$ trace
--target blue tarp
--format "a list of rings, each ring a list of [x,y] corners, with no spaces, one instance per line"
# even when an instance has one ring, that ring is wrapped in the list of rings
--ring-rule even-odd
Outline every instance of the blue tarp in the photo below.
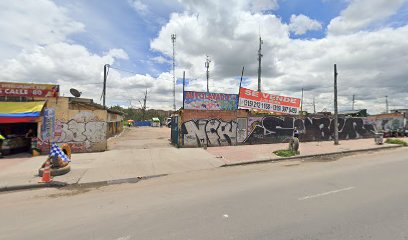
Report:
[[[151,126],[151,122],[149,121],[136,121],[135,123],[134,121],[134,126],[139,126],[137,127],[144,126]]]

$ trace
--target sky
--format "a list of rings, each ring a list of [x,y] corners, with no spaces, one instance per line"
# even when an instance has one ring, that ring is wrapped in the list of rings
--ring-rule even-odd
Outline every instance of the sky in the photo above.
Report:
[[[243,86],[257,90],[257,81],[259,36],[262,40],[262,92],[301,98],[302,87],[304,91],[304,110],[313,112],[313,100],[316,105],[316,111],[333,111],[333,65],[337,64],[339,110],[351,110],[353,94],[356,109],[367,109],[370,114],[385,112],[385,99],[387,95],[390,109],[408,108],[408,0],[174,0],[24,0],[20,1],[2,0],[0,4],[0,33],[0,81],[17,82],[50,83],[60,85],[62,95],[70,97],[69,88],[75,88],[82,92],[82,97],[94,99],[96,103],[101,103],[103,75],[103,66],[108,63],[111,67],[108,73],[106,102],[110,106],[138,107],[146,89],[148,90],[147,109],[169,109],[173,108],[172,34],[176,34],[175,48],[176,102],[177,109],[182,106],[182,77],[185,70],[187,82],[186,91],[206,91],[206,55],[210,58],[210,92],[227,93],[238,93],[241,70],[245,67]]]

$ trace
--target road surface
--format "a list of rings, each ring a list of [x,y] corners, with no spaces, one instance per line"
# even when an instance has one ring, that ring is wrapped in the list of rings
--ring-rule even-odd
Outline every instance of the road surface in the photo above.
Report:
[[[127,184],[85,189],[72,189],[66,190],[48,189],[0,194],[0,239],[110,239],[117,240],[140,239],[320,239],[408,239],[408,148],[355,155],[339,159],[327,157],[310,161],[291,161],[199,171],[152,179],[134,184]]]

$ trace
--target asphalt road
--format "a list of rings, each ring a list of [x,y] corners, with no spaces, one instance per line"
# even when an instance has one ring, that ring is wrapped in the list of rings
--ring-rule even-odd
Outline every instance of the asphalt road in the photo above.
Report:
[[[186,173],[149,180],[133,184],[116,185],[99,188],[62,190],[50,189],[0,194],[0,239],[178,239],[352,239],[408,239],[408,148],[356,155],[338,159],[323,158],[319,160],[305,162],[295,161],[226,168]]]

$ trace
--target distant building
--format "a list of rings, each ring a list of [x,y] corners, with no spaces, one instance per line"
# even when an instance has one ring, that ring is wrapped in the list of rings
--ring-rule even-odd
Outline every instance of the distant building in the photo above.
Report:
[[[361,109],[359,110],[351,110],[339,111],[339,113],[338,114],[343,116],[350,117],[367,117],[367,109]]]
[[[400,113],[404,114],[405,118],[408,118],[408,109],[394,109],[389,111],[392,113]]]

